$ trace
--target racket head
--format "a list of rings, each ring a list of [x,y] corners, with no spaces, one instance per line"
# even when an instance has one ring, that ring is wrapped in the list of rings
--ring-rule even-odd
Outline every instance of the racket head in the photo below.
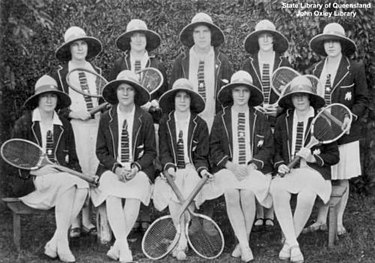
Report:
[[[38,169],[42,166],[44,162],[48,162],[47,158],[45,158],[45,154],[40,146],[33,142],[24,139],[14,138],[16,139],[11,139],[4,142],[0,149],[2,158],[9,164],[17,168],[27,170],[34,170]]]
[[[349,123],[353,122],[352,121],[352,116],[351,112],[345,105],[338,103],[334,103],[325,107],[320,110],[313,120],[311,126],[311,132],[312,136],[316,138],[319,143],[323,144],[327,144],[336,141],[344,135],[350,128],[350,124],[343,128],[343,125],[345,118],[349,118]]]
[[[296,77],[301,75],[300,73],[289,67],[287,67],[283,66],[278,68],[272,73],[271,82],[271,87],[278,96],[282,95],[287,85]]]
[[[178,242],[181,233],[180,231],[180,227],[176,228],[170,215],[166,215],[159,218],[153,222],[147,230],[142,239],[142,243],[141,244],[143,253],[150,259],[155,260],[161,259],[171,252]]]
[[[209,217],[201,214],[196,214],[194,213],[192,218],[186,226],[186,234],[190,247],[201,257],[207,259],[214,259],[220,256],[224,249],[225,244],[224,240],[224,236],[220,228],[216,223],[216,222]]]
[[[158,69],[152,67],[148,67],[136,72],[139,77],[139,81],[142,86],[150,93],[150,95],[154,94],[162,85],[164,81],[164,78],[162,74]]]
[[[96,98],[101,98],[102,96],[102,92],[104,87],[108,82],[105,78],[96,72],[85,68],[76,68],[70,71],[69,71],[66,77],[67,85],[75,91],[85,96],[88,96]],[[87,79],[88,84],[90,84],[89,87],[93,84],[94,84],[96,88],[94,89],[89,88],[90,92],[88,93],[83,91],[79,83],[79,75],[80,71],[84,73]]]

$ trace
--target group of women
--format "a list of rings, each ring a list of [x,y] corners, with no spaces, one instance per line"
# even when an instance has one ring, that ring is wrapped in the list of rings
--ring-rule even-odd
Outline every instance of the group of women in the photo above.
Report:
[[[317,195],[326,205],[330,196],[332,179],[349,187],[348,179],[361,174],[359,146],[360,133],[358,119],[364,111],[368,102],[366,79],[363,65],[349,59],[356,49],[354,42],[347,37],[342,26],[336,23],[327,24],[322,32],[310,41],[311,50],[326,58],[312,67],[312,72],[325,84],[323,94],[318,94],[316,85],[302,74],[290,82],[280,100],[271,88],[270,77],[277,68],[292,65],[282,55],[288,48],[288,41],[269,20],[261,20],[243,42],[245,50],[250,53],[243,64],[242,70],[233,73],[228,57],[218,50],[225,40],[223,32],[206,13],[197,13],[180,34],[180,41],[187,48],[176,59],[169,79],[162,64],[151,52],[160,45],[161,39],[157,33],[148,29],[144,21],[137,19],[130,20],[125,31],[115,42],[122,54],[115,62],[103,91],[103,99],[112,106],[104,112],[92,116],[88,111],[100,102],[74,91],[67,85],[66,76],[74,68],[84,68],[101,74],[101,69],[88,61],[101,53],[102,46],[99,40],[89,36],[80,27],[71,27],[65,32],[64,42],[56,51],[56,57],[63,65],[50,74],[42,76],[35,85],[35,93],[24,104],[28,110],[15,124],[13,136],[37,142],[54,162],[71,167],[86,174],[100,176],[99,187],[92,187],[81,179],[46,166],[21,178],[33,180],[35,190],[20,199],[29,206],[41,209],[55,208],[56,228],[55,233],[45,246],[45,254],[53,259],[57,257],[64,262],[76,262],[69,247],[68,234],[72,237],[80,236],[81,231],[93,233],[97,230],[91,222],[87,195],[108,221],[115,240],[107,254],[109,258],[123,262],[132,262],[133,258],[127,239],[141,211],[140,224],[145,230],[150,217],[148,206],[151,200],[158,211],[168,207],[177,227],[177,216],[181,204],[162,174],[169,173],[186,199],[202,176],[210,176],[209,180],[195,199],[193,208],[200,207],[206,215],[213,216],[215,199],[224,194],[228,217],[237,239],[232,255],[247,263],[254,259],[249,241],[253,225],[273,225],[273,207],[284,237],[279,259],[303,263],[304,259],[297,240],[310,215]],[[308,149],[303,143],[309,139],[311,121],[320,108],[331,103],[342,103],[350,109],[354,117],[349,132],[337,142]],[[164,76],[164,82],[159,90],[151,95],[139,82],[136,72],[146,67],[156,67]],[[321,207],[317,222],[306,228],[305,232],[325,229],[327,207]],[[183,234],[172,254],[178,260],[186,260],[187,242]],[[96,89],[95,82],[83,73],[74,81],[83,89]],[[342,220],[349,190],[340,203],[338,226],[339,234],[346,233]],[[290,170],[287,165],[294,156],[302,157],[301,164]],[[293,214],[290,205],[291,194],[297,194],[297,204]],[[82,223],[77,219],[82,208]],[[262,107],[262,112],[253,107]]]

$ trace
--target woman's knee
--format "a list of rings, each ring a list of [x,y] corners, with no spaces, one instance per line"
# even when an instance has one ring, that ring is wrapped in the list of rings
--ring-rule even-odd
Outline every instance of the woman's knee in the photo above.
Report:
[[[224,194],[227,205],[231,205],[232,206],[237,205],[239,204],[240,196],[239,191],[236,189],[229,189],[231,190],[226,190]]]
[[[250,190],[241,190],[240,193],[241,200],[249,200],[247,201],[255,200],[255,194]]]

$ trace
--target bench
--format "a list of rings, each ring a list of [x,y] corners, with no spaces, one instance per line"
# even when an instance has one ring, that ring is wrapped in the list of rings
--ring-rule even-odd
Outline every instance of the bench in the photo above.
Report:
[[[332,185],[332,191],[331,196],[329,202],[329,207],[328,230],[328,247],[331,248],[333,247],[338,238],[337,233],[337,214],[338,206],[342,197],[345,193],[347,191],[347,187],[339,185]]]
[[[21,215],[39,214],[44,213],[48,213],[52,211],[53,211],[53,209],[47,210],[41,210],[32,208],[26,205],[20,200],[18,198],[8,197],[6,198],[2,198],[2,200],[12,212],[13,220],[13,240],[15,245],[18,252],[20,252],[21,248]]]

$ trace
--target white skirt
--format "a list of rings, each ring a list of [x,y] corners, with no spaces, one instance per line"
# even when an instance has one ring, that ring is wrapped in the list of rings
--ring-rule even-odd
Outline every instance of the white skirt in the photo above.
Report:
[[[359,141],[355,141],[347,144],[339,145],[340,160],[339,163],[331,167],[332,176],[332,180],[343,180],[352,178],[360,176],[362,172],[361,171],[360,152],[360,148]]]
[[[91,196],[94,206],[98,206],[106,200],[108,196],[113,196],[121,198],[137,199],[141,201],[146,206],[149,204],[152,191],[152,189],[149,178],[144,172],[140,171],[136,175],[132,180],[125,182],[120,181],[115,173],[110,171],[106,171],[101,175],[98,188],[91,190],[96,192]]]
[[[56,204],[57,199],[67,190],[72,187],[83,188],[89,188],[89,184],[85,181],[75,176],[65,172],[59,172],[55,173],[51,173],[43,175],[39,175],[34,178],[34,183],[36,190],[23,197],[18,198],[23,202],[30,207],[43,210],[47,210],[53,208]]]
[[[270,188],[270,192],[271,194],[279,189],[282,189],[293,194],[297,194],[304,189],[309,189],[316,193],[322,200],[325,204],[329,201],[331,192],[331,180],[325,180],[319,172],[313,169],[308,167],[293,169],[287,174],[283,177],[277,176],[272,180]]]
[[[213,175],[215,176],[215,180],[220,187],[223,193],[228,190],[237,189],[245,189],[249,190],[254,193],[256,198],[260,204],[267,208],[270,208],[272,204],[272,199],[269,195],[269,188],[271,180],[271,174],[266,174],[266,175],[261,172],[257,170],[253,170],[246,178],[240,181],[237,178],[229,169],[223,169]]]

